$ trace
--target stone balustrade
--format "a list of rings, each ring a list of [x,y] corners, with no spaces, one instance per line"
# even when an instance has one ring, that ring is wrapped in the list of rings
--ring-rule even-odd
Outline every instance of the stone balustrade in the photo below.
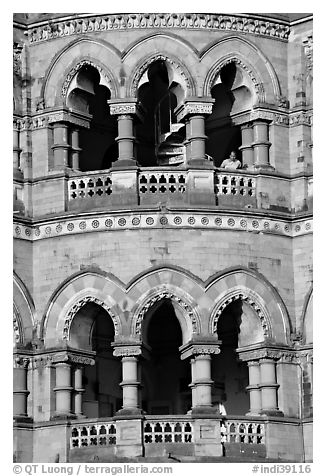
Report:
[[[114,422],[105,422],[101,423],[96,420],[93,421],[89,421],[86,423],[74,424],[72,427],[70,441],[70,449],[87,447],[92,446],[101,446],[116,445],[116,426]]]
[[[265,423],[252,420],[242,420],[230,418],[221,421],[220,427],[221,435],[221,441],[224,443],[241,443],[248,444],[265,445]]]
[[[194,433],[193,424],[188,421],[179,419],[177,420],[172,420],[170,418],[163,420],[155,418],[147,418],[144,424],[144,444],[157,443],[193,443]]]

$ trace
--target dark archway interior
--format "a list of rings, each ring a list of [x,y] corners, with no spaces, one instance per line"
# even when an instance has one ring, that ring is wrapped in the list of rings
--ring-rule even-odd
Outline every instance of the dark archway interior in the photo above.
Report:
[[[218,338],[222,341],[221,346],[221,353],[212,359],[212,377],[214,384],[212,395],[213,403],[221,402],[224,404],[227,414],[242,415],[249,411],[249,396],[245,388],[249,385],[248,374],[248,369],[246,363],[239,361],[237,357],[236,349],[238,346],[240,328],[243,316],[242,301],[237,299],[226,307],[219,318],[217,329]]]
[[[83,411],[86,417],[98,417],[113,416],[122,406],[122,390],[119,384],[122,379],[120,359],[113,356],[113,349],[111,345],[114,339],[114,326],[111,318],[105,310],[95,304],[86,304],[90,312],[95,312],[91,338],[92,350],[96,351],[96,362],[94,366],[86,366],[84,370],[84,383],[85,392],[83,396]]]
[[[76,86],[69,94],[67,102],[67,106],[75,110],[89,114],[92,116],[89,129],[80,129],[79,140],[79,145],[81,149],[79,163],[81,171],[89,171],[110,168],[112,164],[118,157],[118,147],[115,139],[118,134],[116,117],[110,115],[109,105],[107,103],[111,96],[110,90],[100,83],[101,78],[99,72],[89,64],[81,68],[76,77]]]
[[[147,330],[147,341],[151,349],[151,359],[144,361],[142,366],[143,400],[142,404],[144,410],[150,414],[185,414],[191,407],[191,392],[189,386],[191,382],[190,366],[189,362],[181,360],[179,348],[182,344],[182,332],[171,301],[167,300],[163,300],[158,308],[148,317],[150,320]]]
[[[160,146],[164,134],[168,134],[172,130],[171,125],[177,123],[174,110],[177,105],[176,93],[181,86],[173,80],[170,84],[168,69],[164,61],[155,61],[150,65],[147,73],[148,81],[139,87],[138,94],[138,98],[144,107],[145,111],[144,121],[137,124],[135,128],[137,140],[137,161],[142,166],[150,166],[157,165]],[[182,144],[184,140],[184,131],[180,130],[174,135],[170,145]]]
[[[231,116],[236,102],[236,97],[234,93],[234,89],[237,79],[238,71],[234,62],[224,66],[221,70],[218,83],[214,85],[211,91],[212,98],[215,100],[213,107],[212,113],[206,120],[206,133],[207,137],[206,147],[206,151],[213,159],[215,166],[220,166],[223,160],[227,158],[232,150],[237,151],[241,145],[241,132],[240,127],[233,125]],[[238,160],[242,157],[238,152]]]

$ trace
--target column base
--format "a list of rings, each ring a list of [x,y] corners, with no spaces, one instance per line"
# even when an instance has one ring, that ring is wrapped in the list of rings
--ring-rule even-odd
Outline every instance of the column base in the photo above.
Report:
[[[192,158],[187,161],[186,166],[188,166],[190,168],[212,169],[216,168],[215,167],[213,161],[208,161],[208,159],[204,158]]]
[[[274,167],[268,164],[255,164],[257,165],[253,165],[253,170],[256,171],[274,171],[275,169]]]
[[[283,417],[284,415],[284,413],[282,411],[278,410],[266,410],[262,409],[260,413],[261,416],[276,416]]]
[[[111,168],[116,170],[118,169],[122,169],[129,168],[127,169],[133,168],[137,168],[138,164],[137,164],[136,160],[131,158],[132,159],[119,159],[113,162]]]
[[[21,415],[16,415],[18,416],[14,416],[13,419],[14,423],[33,423],[33,418],[27,416]]]
[[[145,413],[142,409],[138,408],[122,408],[116,412],[115,416],[121,417],[126,416],[141,416],[145,414]]]
[[[191,409],[191,415],[196,416],[203,415],[207,416],[208,415],[213,416],[217,416],[217,413],[212,406],[197,406]]]
[[[77,418],[75,414],[70,413],[66,414],[62,414],[59,413],[52,415],[50,419],[51,421],[60,420],[68,420],[75,419]]]

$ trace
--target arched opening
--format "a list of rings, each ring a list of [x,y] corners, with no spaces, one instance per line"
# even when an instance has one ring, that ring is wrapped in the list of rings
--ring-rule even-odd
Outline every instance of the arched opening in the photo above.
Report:
[[[184,96],[184,89],[181,84],[182,80],[174,70],[170,64],[162,60],[157,60],[150,65],[147,71],[143,74],[138,91],[138,98],[144,107],[146,112],[143,122],[136,125],[137,148],[137,160],[141,166],[166,165],[178,165],[184,161],[184,152],[185,128],[183,124],[177,122],[174,110]]]
[[[82,409],[83,413],[86,417],[106,417],[113,416],[122,406],[122,390],[119,384],[122,380],[121,369],[121,364],[118,358],[113,356],[113,349],[111,345],[114,339],[114,326],[111,318],[105,310],[100,306],[94,303],[87,303],[76,314],[72,322],[70,333],[70,342],[73,347],[96,351],[95,361],[95,365],[91,366],[85,366],[83,370],[83,387],[85,391],[83,395],[83,405]]]
[[[79,156],[79,167],[81,171],[90,171],[110,168],[112,164],[118,157],[118,147],[115,139],[118,135],[117,130],[117,121],[115,117],[110,115],[109,105],[106,103],[111,97],[111,92],[107,85],[103,84],[104,81],[96,68],[90,65],[83,65],[78,72],[70,85],[67,95],[67,106],[74,110],[91,116],[90,125],[88,129],[84,128],[79,130],[79,146],[81,150]]]
[[[143,338],[150,348],[150,359],[143,362],[142,367],[142,381],[143,385],[142,394],[142,408],[149,414],[185,414],[191,407],[191,392],[189,386],[191,382],[191,374],[189,362],[181,360],[179,348],[182,344],[182,332],[171,300],[163,299],[155,309],[149,310],[145,317],[148,320],[143,332]]]
[[[234,117],[242,113],[251,109],[253,104],[250,80],[234,62],[231,62],[222,67],[213,84],[211,90],[211,95],[215,100],[211,115],[206,118],[206,133],[207,137],[206,150],[208,154],[212,157],[215,165],[219,167],[223,161],[229,157],[231,151],[236,151],[238,160],[241,160],[241,153],[238,152],[242,143],[240,126],[234,124]]]
[[[252,320],[247,318],[247,313],[244,304],[241,299],[236,299],[227,306],[223,311],[218,320],[217,327],[217,334],[220,341],[221,339],[221,354],[212,357],[212,379],[214,382],[212,392],[212,398],[213,406],[221,402],[224,406],[227,414],[238,415],[243,415],[248,412],[250,404],[249,401],[249,396],[245,388],[249,385],[248,369],[246,363],[239,360],[237,356],[236,349],[242,344],[242,340],[247,340],[251,332],[256,333],[248,323]],[[261,336],[258,334],[254,340],[261,340]]]

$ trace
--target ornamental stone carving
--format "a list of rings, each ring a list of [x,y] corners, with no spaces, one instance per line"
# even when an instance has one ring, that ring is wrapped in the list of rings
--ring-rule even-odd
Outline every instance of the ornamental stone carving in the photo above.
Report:
[[[314,36],[310,35],[303,41],[304,52],[306,57],[306,68],[307,72],[311,72],[313,68],[313,37]]]
[[[260,320],[262,326],[264,338],[270,337],[271,332],[267,316],[261,305],[257,304],[253,297],[249,295],[249,293],[241,290],[234,293],[226,297],[219,306],[212,321],[211,328],[211,332],[216,335],[217,329],[218,320],[223,311],[228,305],[236,300],[240,299],[247,303],[251,306],[258,316]]]
[[[19,313],[14,303],[13,314],[13,325],[14,337],[16,344],[21,343],[22,337],[21,328],[19,322]]]
[[[21,76],[22,72],[22,67],[21,62],[23,46],[22,44],[14,42],[13,47],[13,70],[15,75]]]
[[[39,116],[35,117],[14,118],[13,124],[15,129],[25,131],[29,130],[33,130],[42,128],[46,128],[54,123],[59,122],[68,122],[77,126],[85,128],[90,128],[90,119],[86,118],[78,117],[72,114],[65,111],[60,112],[50,113],[46,113]]]
[[[142,353],[141,347],[140,345],[136,346],[129,346],[128,345],[124,346],[114,347],[113,355],[117,357],[136,357],[141,355]]]
[[[13,363],[13,367],[16,368],[20,368],[27,369],[29,366],[30,362],[30,358],[25,356],[20,356],[14,355]]]
[[[103,308],[110,316],[112,320],[114,325],[115,335],[119,335],[120,328],[119,321],[117,317],[107,305],[102,301],[92,296],[88,296],[83,298],[75,304],[72,307],[67,314],[65,318],[62,337],[64,341],[69,339],[70,328],[72,321],[78,311],[86,304],[91,302],[97,304]]]
[[[62,95],[65,99],[70,84],[75,75],[77,74],[82,67],[87,66],[91,66],[96,69],[109,85],[111,90],[112,90],[112,80],[104,70],[98,65],[92,61],[90,60],[81,60],[77,65],[72,68],[66,77],[61,90]]]
[[[136,318],[135,323],[134,331],[135,335],[140,336],[141,332],[141,326],[145,315],[150,308],[156,303],[164,299],[170,299],[175,302],[184,310],[186,315],[189,319],[191,321],[193,334],[198,334],[200,330],[199,327],[199,322],[197,317],[190,306],[184,301],[170,291],[164,290],[159,293],[148,300],[144,305],[139,313]]]
[[[40,42],[73,35],[77,35],[97,31],[158,28],[204,29],[228,31],[264,36],[286,41],[289,36],[290,30],[289,26],[274,21],[252,18],[248,15],[205,14],[195,13],[184,14],[182,13],[138,13],[134,14],[120,14],[98,15],[86,18],[69,19],[62,21],[58,21],[28,29],[28,36],[30,43]]]
[[[187,101],[185,104],[180,107],[179,111],[177,111],[177,118],[178,122],[182,120],[185,117],[189,115],[209,115],[212,113],[213,103],[199,102],[195,102]]]

